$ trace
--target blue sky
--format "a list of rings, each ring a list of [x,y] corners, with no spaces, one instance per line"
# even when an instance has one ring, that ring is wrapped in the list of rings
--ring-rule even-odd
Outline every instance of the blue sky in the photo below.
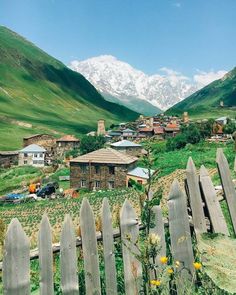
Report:
[[[178,71],[188,76],[195,74],[198,70],[207,72],[211,71],[228,70],[236,66],[236,0],[230,0],[90,0],[0,0],[0,24],[8,27],[22,35],[50,54],[67,64],[74,59],[82,60],[99,55],[110,54],[149,74],[157,73],[160,68],[165,67]]]

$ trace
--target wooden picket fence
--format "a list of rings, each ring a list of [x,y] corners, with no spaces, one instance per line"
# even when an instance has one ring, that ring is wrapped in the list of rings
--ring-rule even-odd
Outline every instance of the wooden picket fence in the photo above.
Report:
[[[111,213],[107,198],[103,199],[101,218],[102,228],[101,233],[96,233],[94,215],[88,200],[84,197],[80,211],[81,238],[76,236],[72,221],[68,214],[65,218],[61,235],[60,244],[52,247],[52,232],[48,217],[44,215],[41,222],[38,237],[38,250],[30,251],[29,240],[17,219],[13,219],[8,228],[5,241],[2,269],[3,273],[3,289],[5,295],[25,295],[30,294],[30,259],[38,258],[40,267],[40,295],[54,295],[53,260],[53,252],[60,252],[61,289],[63,294],[69,295],[80,294],[77,265],[78,261],[76,247],[82,246],[85,278],[86,295],[101,294],[98,248],[97,246],[98,240],[102,240],[105,269],[105,283],[107,295],[117,295],[117,276],[114,249],[114,238],[121,237],[122,243],[122,250],[124,270],[125,295],[139,295],[142,288],[142,265],[135,254],[138,250],[135,245],[139,239],[140,225],[134,209],[128,200],[125,201],[120,213],[120,229],[113,229]],[[187,164],[186,175],[185,191],[182,191],[177,180],[174,180],[169,194],[168,205],[169,210],[168,223],[172,256],[175,261],[180,261],[184,268],[180,275],[190,280],[195,271],[193,267],[194,256],[191,236],[192,232],[191,225],[197,235],[209,231],[230,235],[212,182],[206,168],[202,166],[200,170],[200,176],[198,176],[193,160],[190,158]],[[221,149],[217,150],[217,164],[224,192],[224,196],[228,204],[234,230],[236,233],[236,194],[228,163]],[[160,206],[156,206],[152,209],[155,216],[155,227],[150,231],[159,235],[161,246],[161,256],[165,256],[167,247],[165,239],[165,227]],[[177,293],[181,294],[181,286],[177,286]],[[189,210],[193,218],[189,218]]]

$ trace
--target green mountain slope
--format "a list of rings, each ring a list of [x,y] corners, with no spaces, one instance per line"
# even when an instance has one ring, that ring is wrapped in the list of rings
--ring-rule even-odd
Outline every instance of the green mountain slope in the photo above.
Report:
[[[205,117],[203,116],[212,117],[216,117],[219,115],[223,115],[236,116],[236,67],[233,70],[229,72],[221,79],[215,81],[193,94],[179,103],[175,105],[166,112],[168,114],[180,114],[184,112],[184,111],[188,111],[192,116],[197,117]],[[224,104],[224,108],[219,107],[222,100]]]
[[[122,106],[106,101],[88,81],[81,75],[71,70],[57,60],[47,54],[17,34],[4,27],[0,26],[0,149],[15,149],[21,147],[22,136],[43,132],[58,134],[67,133],[79,134],[84,133],[96,128],[97,119],[104,118],[108,127],[112,122],[128,121],[137,118],[138,114]]]
[[[108,101],[116,103],[124,106],[130,109],[140,113],[146,116],[151,116],[159,114],[162,112],[159,108],[153,105],[147,101],[136,97],[128,97],[122,98],[122,100],[109,94],[102,93],[103,97]]]

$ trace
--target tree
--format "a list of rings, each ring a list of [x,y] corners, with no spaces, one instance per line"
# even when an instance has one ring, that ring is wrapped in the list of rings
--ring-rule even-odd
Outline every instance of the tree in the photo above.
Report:
[[[223,127],[223,132],[226,134],[233,134],[234,132],[235,130],[236,132],[236,124],[234,122],[230,121]]]
[[[99,149],[103,147],[106,141],[104,137],[100,135],[98,136],[83,136],[80,143],[80,150],[81,154],[85,154]]]

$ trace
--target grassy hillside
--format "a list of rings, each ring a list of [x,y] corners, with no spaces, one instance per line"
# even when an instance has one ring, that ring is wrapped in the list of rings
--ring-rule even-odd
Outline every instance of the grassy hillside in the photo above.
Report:
[[[166,112],[168,114],[180,114],[187,110],[193,117],[212,117],[216,117],[224,115],[235,117],[236,113],[236,68],[228,73],[221,79],[215,81],[190,96],[181,102],[175,105]],[[225,106],[223,109],[219,107],[221,101],[223,101]]]
[[[127,121],[135,119],[138,114],[122,106],[106,101],[88,81],[81,75],[71,70],[61,63],[38,48],[34,45],[15,33],[4,27],[0,26],[0,123],[0,149],[15,149],[21,147],[21,140],[22,136],[41,132],[46,132],[54,134],[69,133],[79,134],[87,132],[96,127],[96,121],[101,118],[105,118],[108,126],[114,122]]]

